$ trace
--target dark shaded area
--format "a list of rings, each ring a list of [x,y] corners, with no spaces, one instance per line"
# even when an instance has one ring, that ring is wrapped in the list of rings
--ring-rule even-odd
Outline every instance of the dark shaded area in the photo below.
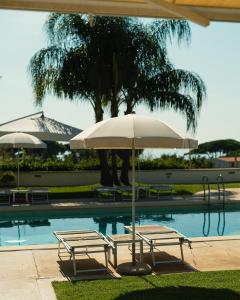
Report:
[[[230,300],[240,300],[240,294],[235,292],[228,289],[220,289],[202,288],[198,287],[178,286],[173,286],[171,287],[161,287],[163,288],[158,287],[142,290],[140,290],[124,293],[114,299],[117,300],[137,300],[146,299],[171,300],[188,299],[188,300],[192,299],[197,300],[203,299],[207,300],[207,299]]]

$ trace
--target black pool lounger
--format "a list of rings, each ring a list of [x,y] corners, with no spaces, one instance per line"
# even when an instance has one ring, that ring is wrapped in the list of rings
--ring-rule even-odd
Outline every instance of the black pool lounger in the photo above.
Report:
[[[31,189],[29,192],[29,193],[31,196],[31,203],[34,204],[43,204],[47,203],[48,205],[49,201],[48,194],[48,189],[40,188],[36,189]]]

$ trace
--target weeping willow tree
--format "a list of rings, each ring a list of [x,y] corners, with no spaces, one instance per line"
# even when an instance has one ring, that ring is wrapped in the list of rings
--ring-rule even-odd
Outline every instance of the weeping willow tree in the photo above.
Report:
[[[48,46],[38,51],[32,58],[29,66],[36,103],[41,106],[47,94],[74,101],[87,101],[93,108],[96,122],[103,120],[105,108],[114,117],[118,115],[121,105],[125,106],[125,113],[132,113],[137,106],[144,104],[151,110],[161,110],[172,109],[184,115],[187,121],[187,129],[196,129],[199,112],[206,94],[204,83],[198,75],[184,70],[175,69],[168,59],[167,52],[167,42],[175,39],[179,42],[190,43],[190,29],[187,21],[169,20],[160,20],[145,24],[136,19],[128,18],[94,17],[90,23],[85,15],[50,14],[45,24],[45,30],[48,41]],[[128,178],[129,158],[128,151],[112,151],[112,169],[110,170],[107,160],[107,151],[98,151],[101,167],[101,183],[105,185],[120,184],[116,166],[116,155],[120,156],[123,160],[121,180],[124,184],[129,184]]]

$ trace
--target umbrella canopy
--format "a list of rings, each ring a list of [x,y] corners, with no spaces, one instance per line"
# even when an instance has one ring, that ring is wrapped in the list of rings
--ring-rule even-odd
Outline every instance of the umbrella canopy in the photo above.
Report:
[[[70,142],[70,147],[73,149],[85,148],[106,149],[133,149],[156,148],[166,148],[170,149],[175,148],[197,148],[197,140],[189,139],[183,137],[162,121],[149,117],[132,114],[129,115],[108,119],[97,123],[91,126],[75,137]]]
[[[20,132],[14,132],[16,133],[7,134],[1,137],[0,138],[0,147],[5,148],[11,148],[15,149],[26,148],[46,148],[47,146],[46,144],[36,137],[29,134],[24,133]],[[17,183],[18,187],[20,185],[19,166],[19,152],[18,154],[18,158],[17,177]]]
[[[132,264],[134,268],[136,264],[135,253],[135,174],[135,149],[152,148],[197,148],[197,141],[192,139],[187,139],[178,134],[176,131],[160,120],[144,116],[134,114],[130,114],[125,116],[117,117],[102,121],[88,128],[74,138],[70,140],[70,147],[73,149],[92,148],[97,149],[132,149],[132,236]]]
[[[91,0],[53,0],[27,0],[12,1],[0,0],[0,8],[11,9],[18,9],[44,11],[53,11],[65,13],[84,13],[96,15],[125,16],[160,18],[181,18],[190,20],[200,25],[207,26],[210,21],[221,21],[240,22],[240,7],[239,0],[137,0],[126,0],[122,1],[110,0],[97,0],[99,1]]]
[[[29,134],[24,133],[20,132],[14,132],[16,133],[7,134],[1,137],[0,138],[0,147],[5,148],[12,148],[16,149],[23,148],[46,148],[46,144],[36,137]]]
[[[44,112],[38,112],[38,113],[30,115],[20,118],[1,124],[0,125],[0,136],[10,133],[15,132],[22,132],[27,133],[33,135],[38,138],[45,141],[69,141],[73,137],[81,132],[81,130],[70,126],[50,118],[44,116]]]

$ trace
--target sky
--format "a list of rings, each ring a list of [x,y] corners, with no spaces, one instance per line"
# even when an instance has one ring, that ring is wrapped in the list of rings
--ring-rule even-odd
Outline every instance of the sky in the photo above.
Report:
[[[179,47],[175,44],[169,46],[169,56],[175,67],[195,72],[203,79],[207,88],[207,98],[203,105],[200,115],[197,130],[194,135],[186,132],[186,120],[179,114],[169,111],[159,111],[152,113],[144,106],[136,108],[137,113],[157,117],[175,128],[181,133],[194,137],[201,143],[212,140],[229,138],[240,140],[240,126],[239,122],[240,110],[240,95],[239,91],[240,83],[240,24],[226,23],[213,23],[207,28],[190,23],[192,31],[192,40],[189,46],[183,46]],[[43,25],[49,13],[0,10],[0,77],[0,100],[1,104],[0,115],[0,123],[43,110],[46,116],[79,128],[84,129],[94,123],[94,115],[91,107],[84,102],[70,102],[66,100],[61,100],[51,96],[46,97],[42,108],[35,106],[31,82],[27,69],[30,59],[38,50],[47,46],[46,37],[43,30]]]

